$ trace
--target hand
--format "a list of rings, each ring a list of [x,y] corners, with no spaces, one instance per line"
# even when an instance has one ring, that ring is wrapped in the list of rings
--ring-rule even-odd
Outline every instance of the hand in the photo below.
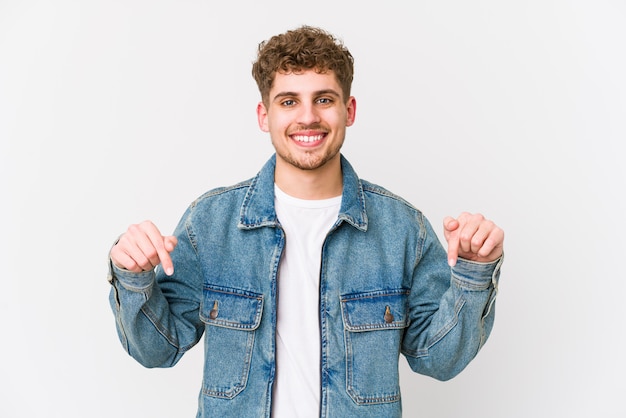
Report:
[[[491,262],[499,258],[503,253],[504,231],[491,221],[486,219],[480,214],[472,214],[465,212],[455,219],[449,216],[445,218],[443,223],[444,229],[444,236],[448,243],[448,263],[451,267],[455,265],[458,257],[473,261],[482,262]]]
[[[143,223],[131,225],[126,232],[121,236],[116,244],[111,250],[110,255],[112,262],[118,267],[134,272],[139,272],[153,270],[158,264],[162,264],[163,269],[167,275],[172,275],[174,271],[173,264],[170,254],[177,245],[177,239],[173,236],[162,236],[157,227],[150,221],[141,222]]]

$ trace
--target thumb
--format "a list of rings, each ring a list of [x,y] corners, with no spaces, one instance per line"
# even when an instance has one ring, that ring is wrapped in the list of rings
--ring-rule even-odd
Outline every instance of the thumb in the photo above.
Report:
[[[448,235],[455,230],[460,226],[460,224],[458,220],[450,216],[446,216],[443,221],[444,232],[447,238]]]
[[[174,236],[163,236],[164,242],[165,249],[169,252],[172,252],[176,246],[177,244],[177,238]]]

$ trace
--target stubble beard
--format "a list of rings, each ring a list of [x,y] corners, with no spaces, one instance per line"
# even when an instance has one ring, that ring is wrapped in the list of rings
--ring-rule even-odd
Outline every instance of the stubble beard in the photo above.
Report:
[[[296,158],[290,153],[282,154],[278,154],[279,157],[292,166],[301,170],[310,171],[318,169],[326,165],[330,161],[334,159],[339,154],[341,147],[341,143],[326,152],[322,155],[318,155],[316,151],[304,151],[304,155],[300,158]]]
[[[306,152],[305,158],[299,160],[294,158],[290,155],[284,156],[284,160],[291,165],[297,168],[302,170],[311,171],[322,167],[335,156],[333,155],[326,155],[321,158],[316,156],[309,152]]]

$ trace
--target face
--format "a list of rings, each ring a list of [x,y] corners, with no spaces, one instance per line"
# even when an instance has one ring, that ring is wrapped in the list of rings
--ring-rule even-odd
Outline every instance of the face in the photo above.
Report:
[[[340,169],[339,152],[343,143],[347,127],[352,125],[355,117],[356,103],[353,97],[345,98],[333,72],[319,74],[312,70],[296,74],[292,73],[287,74],[277,73],[268,98],[268,107],[260,102],[257,108],[258,123],[262,130],[269,133],[277,155],[277,170],[281,167],[300,170],[314,170],[326,168],[329,164]]]

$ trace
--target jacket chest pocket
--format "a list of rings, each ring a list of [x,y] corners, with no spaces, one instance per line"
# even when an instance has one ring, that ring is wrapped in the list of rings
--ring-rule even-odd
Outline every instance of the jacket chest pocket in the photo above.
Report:
[[[247,384],[255,338],[255,330],[260,326],[263,303],[263,295],[244,290],[214,286],[206,286],[203,290],[203,300],[200,311],[200,318],[205,324],[205,356],[203,386],[203,393],[208,396],[231,399],[241,392]]]
[[[398,362],[402,337],[407,324],[406,305],[409,291],[405,289],[398,289],[345,295],[341,299],[341,303],[346,349],[346,391],[357,404],[373,404],[395,402],[400,399]]]

